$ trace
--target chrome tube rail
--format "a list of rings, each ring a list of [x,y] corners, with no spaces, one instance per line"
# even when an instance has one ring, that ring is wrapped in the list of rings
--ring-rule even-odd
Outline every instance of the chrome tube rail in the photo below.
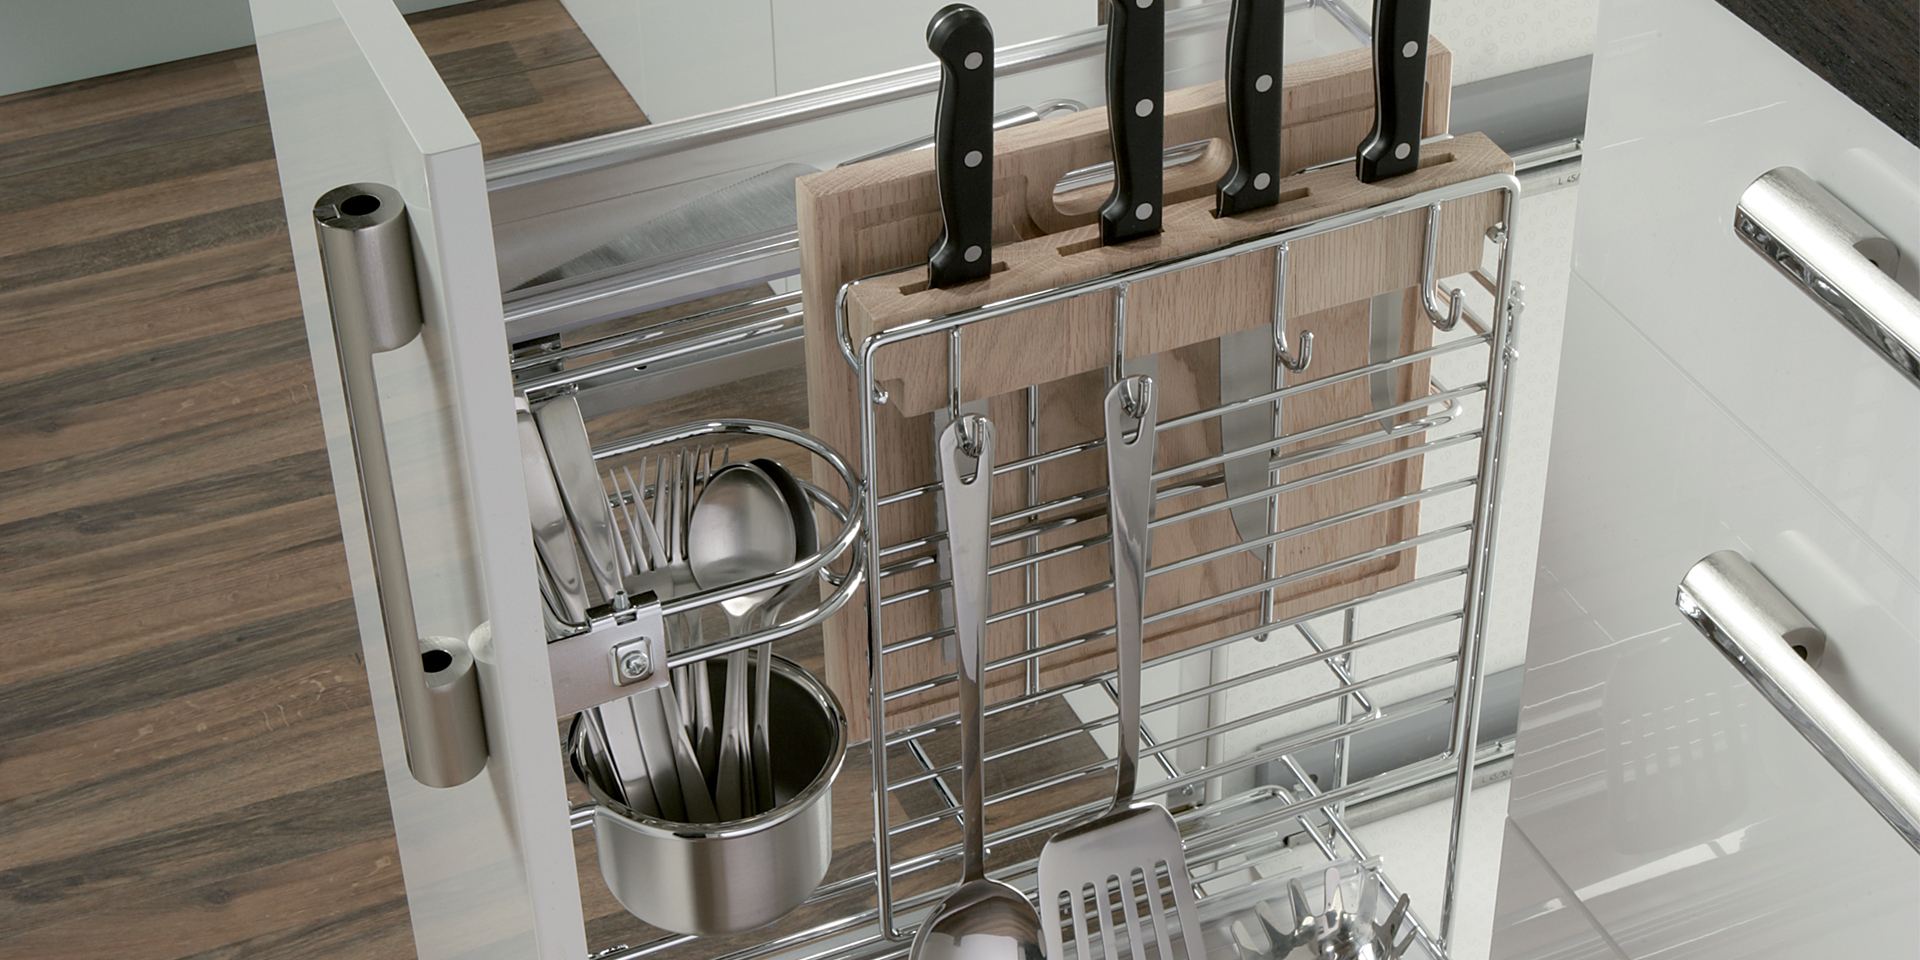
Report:
[[[1723,550],[1703,558],[1683,576],[1676,594],[1676,606],[1860,794],[1916,852],[1920,852],[1920,774],[1816,672],[1829,640],[1763,573],[1737,551]]]
[[[569,345],[523,351],[512,363],[517,388],[535,401],[553,393],[591,388],[596,383],[689,357],[724,357],[772,340],[802,336],[799,292],[771,295]]]
[[[784,441],[826,464],[849,493],[844,503],[815,484],[801,481],[809,497],[840,524],[837,533],[810,557],[800,558],[783,569],[761,577],[668,599],[658,605],[661,617],[668,620],[721,615],[721,602],[760,592],[775,592],[797,581],[816,580],[822,585],[819,603],[777,623],[739,635],[693,644],[667,656],[666,667],[678,668],[777,641],[820,625],[858,592],[866,577],[862,553],[851,549],[861,538],[863,528],[862,489],[845,458],[808,434],[777,423],[745,419],[718,419],[696,422],[595,446],[592,453],[597,465],[651,451],[664,451],[727,438],[768,438]],[[554,641],[569,639],[593,629],[589,627]],[[844,569],[834,569],[845,560]]]

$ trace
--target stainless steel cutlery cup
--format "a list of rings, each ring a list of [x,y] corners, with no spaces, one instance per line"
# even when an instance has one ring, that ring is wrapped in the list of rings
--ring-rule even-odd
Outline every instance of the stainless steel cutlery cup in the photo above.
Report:
[[[839,703],[824,684],[790,661],[774,656],[770,690],[771,712],[780,719],[769,730],[775,805],[766,812],[740,820],[701,824],[679,823],[639,813],[618,802],[618,785],[606,782],[611,767],[599,753],[605,747],[588,739],[588,724],[575,722],[567,752],[576,772],[595,798],[594,827],[602,876],[617,900],[636,917],[663,930],[702,936],[736,933],[766,925],[795,909],[817,888],[832,858],[832,786],[842,766],[847,748],[846,721]],[[726,658],[710,664],[715,687],[725,684]]]

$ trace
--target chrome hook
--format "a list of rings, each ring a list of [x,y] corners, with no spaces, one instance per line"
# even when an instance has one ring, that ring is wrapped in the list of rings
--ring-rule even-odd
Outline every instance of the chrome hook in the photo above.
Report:
[[[958,449],[977,462],[984,451],[983,434],[990,436],[992,427],[987,418],[974,414],[965,414],[952,421],[958,441]]]
[[[1277,362],[1288,371],[1299,373],[1307,369],[1312,355],[1313,333],[1304,331],[1299,338],[1299,355],[1295,356],[1289,346],[1285,313],[1288,243],[1283,242],[1275,246],[1274,288],[1273,293],[1273,314],[1274,348]]]
[[[1129,416],[1136,420],[1144,419],[1152,404],[1155,387],[1153,379],[1147,376],[1136,375],[1122,379],[1119,383],[1123,393],[1124,409]]]
[[[1466,312],[1462,291],[1458,287],[1450,290],[1450,301],[1443,312],[1436,296],[1438,230],[1441,205],[1436,203],[1428,207],[1427,223],[1423,253],[1421,279],[1421,302],[1430,322],[1441,332],[1451,331]]]
[[[1287,343],[1287,335],[1285,329],[1276,329],[1275,350],[1280,365],[1292,372],[1298,373],[1306,370],[1311,360],[1314,338],[1313,332],[1308,331],[1301,334],[1299,342],[1299,353],[1297,357],[1292,354]]]

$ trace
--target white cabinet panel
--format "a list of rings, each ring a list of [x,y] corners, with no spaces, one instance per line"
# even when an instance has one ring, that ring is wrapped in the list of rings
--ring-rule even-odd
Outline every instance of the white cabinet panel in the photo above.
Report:
[[[318,393],[419,957],[576,960],[586,952],[538,601],[512,408],[503,324],[479,142],[390,0],[254,0],[253,20]],[[476,648],[492,756],[483,774],[455,788],[433,789],[414,781],[406,762],[312,214],[313,202],[333,187],[367,180],[396,187],[409,206],[426,326],[415,342],[376,359],[420,634],[464,636],[489,621],[498,642]]]
[[[934,61],[926,45],[926,27],[933,14],[946,5],[945,0],[769,0],[773,13],[777,92],[785,94]],[[995,45],[1000,47],[1084,29],[1095,25],[1096,0],[977,0],[972,4],[986,14],[992,24]]]
[[[1501,847],[1500,886],[1494,914],[1490,960],[1625,960],[1600,933],[1576,900],[1534,850],[1523,831],[1509,819]]]
[[[766,99],[775,95],[772,20],[767,0],[705,0],[696,4],[675,0],[564,0],[565,7],[648,118],[657,123]]]
[[[1575,269],[1781,458],[1899,563],[1920,577],[1920,424],[1920,392],[1733,235],[1735,202],[1754,178],[1779,165],[1799,167],[1872,222],[1912,256],[1920,256],[1920,151],[1714,2],[1623,0],[1605,6],[1594,69]]]
[[[1576,275],[1570,300],[1540,563],[1510,815],[1569,889],[1629,957],[1909,956],[1920,939],[1920,859],[1674,608],[1675,585],[1693,562],[1720,548],[1741,550],[1826,632],[1840,656],[1819,669],[1909,760],[1920,759],[1920,588],[1771,454]]]

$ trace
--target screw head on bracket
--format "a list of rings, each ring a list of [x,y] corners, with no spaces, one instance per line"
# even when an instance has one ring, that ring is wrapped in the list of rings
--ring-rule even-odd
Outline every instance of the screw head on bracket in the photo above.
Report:
[[[622,653],[618,660],[618,666],[621,680],[631,682],[643,680],[650,676],[653,669],[650,653],[647,646],[643,645]]]

